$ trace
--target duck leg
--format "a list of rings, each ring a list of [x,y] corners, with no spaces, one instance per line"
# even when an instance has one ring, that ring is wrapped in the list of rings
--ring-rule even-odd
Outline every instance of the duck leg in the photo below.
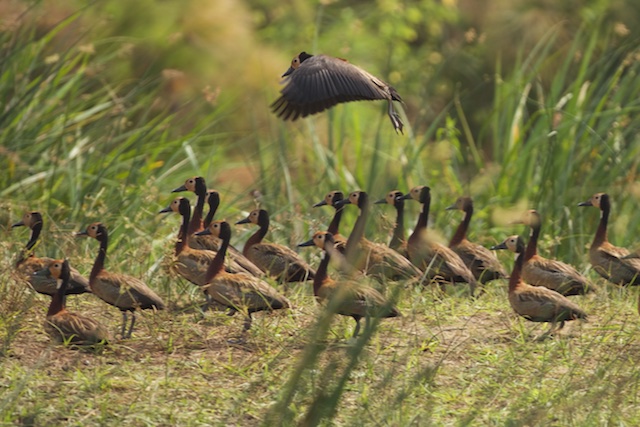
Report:
[[[395,110],[393,106],[392,100],[388,100],[388,114],[391,120],[393,126],[396,131],[402,134],[403,134],[403,124],[398,114]]]
[[[359,333],[360,329],[360,318],[358,317],[354,317],[354,319],[356,322],[356,326],[353,333],[352,338],[356,338]]]
[[[252,316],[250,312],[246,317],[244,323],[243,332],[246,332],[251,328],[252,324]]]
[[[132,311],[132,319],[127,336],[127,338],[131,338],[136,318],[135,313],[135,311]]]
[[[122,312],[123,320],[121,330],[121,336],[124,340],[126,338],[125,334],[125,330],[127,321],[127,316],[126,311],[123,310]]]

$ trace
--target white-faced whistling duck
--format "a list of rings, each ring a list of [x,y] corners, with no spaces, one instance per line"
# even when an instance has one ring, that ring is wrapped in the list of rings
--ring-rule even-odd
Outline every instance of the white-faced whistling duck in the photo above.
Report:
[[[225,255],[231,238],[231,226],[225,221],[216,220],[211,223],[209,227],[198,234],[203,235],[212,234],[222,239],[222,246],[216,255],[207,272],[207,280],[208,284],[205,291],[213,300],[231,309],[231,314],[239,312],[245,315],[244,331],[250,330],[252,322],[252,313],[259,311],[289,308],[290,304],[288,300],[280,294],[265,281],[250,275],[243,273],[232,274],[225,271],[223,267]]]
[[[152,309],[161,310],[165,308],[165,304],[162,299],[141,280],[128,275],[108,272],[104,268],[108,245],[108,230],[100,221],[89,225],[86,230],[76,233],[77,236],[88,236],[100,241],[100,248],[89,277],[89,282],[92,292],[104,301],[120,309],[123,316],[123,322],[121,332],[123,338],[131,337],[135,322],[135,309]],[[127,321],[127,311],[131,312],[132,320],[127,334],[125,336],[125,329]]]
[[[397,252],[382,244],[372,242],[364,237],[364,231],[370,207],[367,193],[363,191],[354,191],[346,198],[336,203],[340,205],[352,204],[358,207],[360,211],[352,232],[347,241],[345,255],[347,262],[369,275],[375,276],[376,278],[397,280],[402,279],[414,279],[419,280],[423,274],[419,268]]]
[[[388,192],[384,199],[381,199],[375,202],[375,204],[388,204],[392,206],[396,209],[396,220],[391,240],[389,244],[390,248],[398,252],[402,255],[408,258],[406,237],[404,223],[404,194],[400,191],[395,190]]]
[[[21,278],[29,283],[33,289],[39,293],[54,296],[57,292],[56,280],[42,275],[35,276],[32,274],[47,267],[54,259],[46,257],[41,258],[34,255],[33,251],[35,246],[38,242],[43,226],[43,219],[41,213],[36,211],[32,211],[24,213],[22,220],[13,224],[12,228],[23,226],[28,226],[31,230],[31,236],[26,246],[21,253],[16,263],[16,270]],[[78,294],[90,292],[89,282],[75,269],[71,267],[71,276],[69,285],[65,289],[66,294]]]
[[[508,249],[518,254],[509,281],[508,297],[513,310],[519,315],[533,322],[549,322],[551,326],[547,334],[554,331],[557,323],[560,322],[559,330],[564,326],[564,322],[577,319],[586,319],[587,315],[581,308],[564,296],[553,290],[543,287],[529,285],[523,281],[522,276],[525,249],[523,240],[519,236],[515,235],[509,237],[502,243],[490,249]]]
[[[409,193],[404,196],[405,199],[414,199],[423,205],[413,232],[409,237],[407,243],[407,248],[410,260],[415,265],[423,269],[429,279],[434,280],[441,284],[446,282],[451,283],[461,282],[469,284],[472,296],[477,285],[475,277],[458,255],[449,248],[429,238],[427,234],[427,228],[431,199],[429,186],[418,186],[411,189]]]
[[[281,91],[281,96],[270,106],[273,112],[284,120],[294,120],[323,111],[339,103],[362,100],[388,100],[388,113],[395,131],[402,133],[403,124],[398,114],[394,109],[392,101],[402,102],[401,98],[394,88],[383,81],[345,60],[324,55],[312,55],[302,52],[293,58],[290,68],[283,74],[285,85]]]
[[[320,302],[325,302],[331,307],[335,307],[337,313],[346,316],[352,317],[357,323],[352,337],[358,336],[360,328],[360,319],[364,317],[367,322],[370,317],[396,317],[401,315],[398,309],[389,302],[377,290],[354,281],[342,281],[338,282],[330,278],[327,273],[328,265],[332,254],[342,256],[335,248],[332,233],[321,231],[315,233],[312,239],[298,246],[311,246],[315,245],[326,252],[318,268],[313,282],[315,298]]]
[[[609,194],[603,193],[597,193],[591,197],[588,201],[582,202],[577,206],[593,206],[601,210],[600,222],[595,234],[592,244],[589,251],[590,261],[593,267],[598,274],[609,281],[618,285],[640,285],[640,258],[627,258],[630,254],[629,249],[614,246],[608,241],[607,234],[607,225],[611,207]]]
[[[473,274],[476,279],[483,284],[493,280],[502,279],[507,277],[506,272],[498,260],[494,253],[483,246],[470,242],[466,236],[467,232],[473,212],[473,200],[469,197],[459,197],[454,204],[446,208],[448,210],[461,210],[466,214],[450,241],[449,246],[463,261]]]
[[[57,283],[58,288],[53,296],[46,316],[45,329],[48,334],[57,342],[67,343],[79,345],[92,345],[102,342],[106,343],[108,336],[106,329],[98,322],[88,317],[67,311],[65,302],[66,298],[66,291],[70,281],[70,268],[68,260],[59,259],[50,261],[47,267],[33,274],[37,276],[44,277],[53,278]]]
[[[237,222],[236,224],[245,224],[250,223],[258,225],[259,229],[247,240],[243,249],[243,254],[263,271],[269,275],[286,282],[294,282],[305,281],[314,277],[315,273],[314,269],[294,251],[283,245],[262,241],[268,231],[270,222],[269,216],[267,211],[263,209],[255,209],[244,219]]]
[[[197,176],[186,180],[184,185],[173,190],[172,192],[192,191],[197,197],[197,201],[190,219],[187,234],[187,239],[189,247],[198,250],[206,250],[216,252],[220,249],[221,239],[211,235],[201,236],[195,236],[194,233],[201,231],[207,227],[212,221],[220,203],[219,193],[214,190],[207,190],[206,183],[203,177]],[[231,244],[227,251],[232,261],[231,265],[226,264],[226,270],[232,272],[239,272],[243,271],[259,277],[263,275],[262,271],[239,251],[234,247]],[[209,204],[209,211],[204,221],[202,220],[203,208],[205,204]],[[205,272],[207,267],[203,267]],[[205,263],[208,267],[209,262]]]
[[[327,230],[328,232],[332,233],[337,249],[344,255],[347,239],[339,233],[339,226],[344,209],[344,205],[336,203],[344,199],[344,194],[340,191],[334,190],[326,194],[323,200],[313,205],[313,207],[330,206],[335,209],[335,213]]]
[[[187,234],[189,227],[191,213],[189,200],[184,197],[178,197],[169,205],[158,213],[163,213],[174,212],[180,214],[182,218],[182,222],[175,245],[173,266],[177,273],[192,283],[200,287],[204,286],[208,283],[206,279],[206,273],[217,252],[213,250],[204,250],[194,249],[186,244],[188,240]],[[234,258],[234,256],[230,256],[225,263],[225,269],[232,273],[244,272],[250,274],[254,273],[243,268]],[[257,275],[263,275],[262,271],[258,269],[255,265],[251,264]],[[197,237],[210,237],[223,242],[215,236],[209,235],[207,236],[194,236]],[[251,263],[240,253],[239,255],[249,263]]]
[[[538,255],[537,246],[541,228],[541,218],[539,214],[536,210],[528,210],[525,214],[522,220],[516,223],[522,223],[530,227],[530,237],[525,250],[522,277],[524,281],[532,285],[546,287],[566,296],[577,295],[582,295],[595,290],[594,286],[572,266],[559,261],[545,258]]]
[[[183,185],[172,190],[172,193],[188,191],[192,192],[198,197],[188,226],[187,237],[188,243],[193,249],[218,251],[219,243],[210,236],[193,236],[193,234],[204,229],[203,216],[203,212],[207,197],[207,189],[205,179],[200,176],[188,178]]]

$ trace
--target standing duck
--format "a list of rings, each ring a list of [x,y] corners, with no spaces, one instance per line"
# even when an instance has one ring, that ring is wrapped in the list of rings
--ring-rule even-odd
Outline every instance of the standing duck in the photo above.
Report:
[[[405,279],[420,279],[424,273],[407,259],[395,251],[382,244],[372,242],[364,237],[364,231],[369,211],[368,194],[363,191],[353,191],[349,197],[337,203],[341,205],[352,204],[359,208],[360,212],[353,229],[346,243],[345,256],[348,262],[367,274],[375,276],[380,279],[390,279],[394,280]]]
[[[450,283],[461,282],[468,283],[473,296],[477,283],[473,274],[464,263],[462,259],[451,249],[429,238],[427,228],[431,199],[429,186],[416,186],[403,198],[416,200],[423,205],[415,229],[408,239],[407,246],[409,258],[413,264],[423,269],[429,279]]]
[[[259,229],[246,242],[243,250],[243,254],[263,271],[271,276],[275,277],[279,280],[290,282],[306,281],[308,279],[313,279],[315,272],[298,254],[289,248],[280,244],[264,242],[262,241],[268,231],[270,220],[267,211],[263,209],[256,209],[249,213],[248,217],[235,223],[240,224],[252,223],[258,225]]]
[[[388,204],[392,206],[396,209],[396,220],[391,240],[389,244],[390,248],[398,252],[402,255],[408,258],[407,247],[404,225],[404,194],[400,191],[395,190],[388,192],[384,199],[381,199],[375,202],[375,204]]]
[[[524,255],[522,275],[523,280],[532,285],[546,287],[566,296],[581,295],[594,291],[593,285],[572,266],[560,261],[545,258],[538,255],[537,246],[541,228],[541,219],[539,213],[535,210],[530,210],[525,213],[522,223],[530,227],[530,237],[525,250]]]
[[[330,206],[335,209],[335,213],[327,230],[328,232],[332,233],[337,249],[343,254],[344,254],[347,238],[343,236],[339,233],[339,226],[343,212],[344,206],[345,205],[338,203],[344,199],[344,194],[340,191],[333,190],[326,194],[323,200],[313,205],[313,207]]]
[[[615,284],[624,286],[629,285],[640,285],[640,258],[629,258],[630,253],[629,249],[614,246],[608,241],[607,234],[607,225],[611,207],[609,194],[603,193],[597,193],[588,200],[579,204],[578,206],[592,206],[600,209],[601,213],[599,225],[589,251],[590,261],[593,267],[598,274],[609,281]]]
[[[120,309],[123,316],[121,334],[122,338],[130,338],[133,330],[136,318],[135,309],[149,309],[162,310],[166,307],[162,299],[141,280],[128,275],[108,272],[104,268],[108,245],[108,230],[101,222],[96,222],[89,225],[86,230],[76,233],[77,236],[88,236],[100,241],[100,248],[89,277],[89,282],[92,292],[104,301]],[[127,321],[127,311],[131,312],[132,320],[127,334],[125,336],[125,329]]]
[[[470,242],[466,236],[467,232],[473,212],[473,200],[469,197],[459,197],[454,204],[446,208],[448,210],[459,210],[464,211],[465,215],[449,243],[449,247],[458,255],[473,274],[477,281],[483,284],[493,280],[503,279],[507,277],[506,272],[498,260],[494,253],[483,246]]]
[[[207,190],[206,183],[203,177],[197,176],[186,180],[185,184],[173,190],[172,192],[192,191],[197,197],[196,205],[189,221],[188,228],[185,237],[189,247],[198,250],[204,250],[216,252],[219,250],[222,241],[216,237],[211,235],[201,236],[195,236],[194,233],[204,230],[212,221],[219,206],[220,202],[219,192],[212,190]],[[259,277],[263,275],[262,271],[239,251],[231,245],[227,251],[233,261],[232,265],[227,267],[232,272],[244,271]],[[202,216],[205,204],[209,204],[209,212],[203,221]],[[161,212],[170,212],[175,205],[171,205],[166,209]],[[204,272],[209,264],[207,261],[203,268],[198,268],[198,270]]]
[[[70,312],[66,310],[66,296],[71,276],[71,270],[68,260],[58,259],[56,260],[51,260],[45,268],[34,273],[34,276],[52,278],[57,282],[57,289],[53,296],[46,316],[45,329],[48,334],[57,342],[68,343],[79,345],[92,345],[102,342],[106,343],[108,334],[105,328],[98,322],[88,317],[75,313]]]
[[[509,281],[509,289],[508,294],[510,303],[514,311],[519,315],[533,322],[547,322],[551,324],[548,334],[556,330],[556,324],[560,322],[559,330],[563,328],[565,322],[577,319],[586,319],[587,315],[581,308],[564,296],[555,291],[545,287],[529,285],[523,281],[522,276],[525,249],[523,240],[516,235],[509,237],[502,243],[490,249],[508,249],[518,254]]]
[[[321,231],[315,233],[312,239],[298,246],[311,246],[315,245],[326,252],[318,268],[313,282],[315,298],[320,302],[328,302],[330,307],[334,307],[338,314],[352,317],[357,323],[352,337],[357,337],[360,329],[360,321],[364,316],[367,323],[370,317],[381,317],[385,318],[402,316],[399,310],[388,301],[376,289],[362,285],[354,281],[345,281],[337,282],[329,277],[327,271],[332,252],[336,252],[332,233]],[[338,299],[335,306],[330,303],[333,299]]]
[[[31,230],[31,236],[24,250],[22,251],[16,264],[16,270],[21,278],[29,283],[33,289],[42,294],[53,296],[58,293],[58,287],[55,279],[41,275],[32,274],[47,267],[54,259],[46,257],[42,258],[38,257],[33,254],[33,250],[39,239],[43,225],[43,219],[41,213],[36,211],[25,212],[21,220],[13,224],[12,228],[23,226],[28,226]],[[71,268],[69,285],[65,287],[66,294],[78,294],[90,292],[89,282],[76,269]]]
[[[231,274],[224,270],[224,260],[231,237],[231,226],[225,221],[216,220],[212,222],[208,228],[198,233],[200,235],[207,235],[212,234],[222,239],[222,245],[208,269],[206,275],[207,286],[204,291],[215,301],[231,309],[231,313],[240,312],[245,316],[244,331],[248,331],[252,324],[252,313],[267,310],[285,309],[290,307],[289,301],[281,295],[265,281],[244,273]]]
[[[201,287],[207,284],[206,273],[217,252],[212,250],[202,250],[194,249],[187,244],[188,238],[188,232],[191,212],[189,200],[184,197],[176,197],[171,204],[160,211],[159,213],[165,213],[174,212],[180,214],[182,218],[182,222],[175,245],[174,256],[174,267],[179,274],[186,279],[197,286]],[[255,275],[255,271],[259,277],[264,274],[254,264],[251,272],[243,268],[240,264],[236,262],[234,256],[230,256],[225,263],[225,269],[232,273],[237,273],[242,272]],[[216,236],[195,236],[197,237],[211,237],[222,242]],[[241,253],[240,256],[250,263]]]
[[[281,76],[285,78],[285,85],[281,92],[281,96],[270,106],[273,112],[284,120],[295,120],[300,117],[305,117],[325,110],[339,103],[362,100],[388,100],[388,113],[395,131],[402,133],[403,129],[403,124],[398,114],[393,107],[393,101],[403,102],[401,98],[394,88],[383,81],[345,60],[324,55],[313,55],[302,52],[293,58],[290,68]]]

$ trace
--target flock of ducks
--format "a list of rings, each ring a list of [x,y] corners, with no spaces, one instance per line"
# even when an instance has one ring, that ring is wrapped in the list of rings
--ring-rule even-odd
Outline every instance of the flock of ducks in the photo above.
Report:
[[[172,270],[204,292],[207,307],[225,308],[230,316],[239,313],[244,319],[243,334],[251,328],[253,312],[291,308],[291,302],[270,283],[313,281],[313,293],[319,302],[329,304],[336,313],[353,318],[357,322],[352,336],[358,336],[361,318],[401,316],[400,311],[378,289],[395,280],[419,286],[467,283],[472,296],[489,281],[504,279],[509,281],[509,302],[517,314],[533,322],[547,322],[551,324],[548,334],[562,327],[567,320],[586,319],[586,313],[567,297],[592,292],[597,289],[571,265],[537,255],[537,246],[542,220],[536,210],[527,211],[519,222],[531,228],[527,245],[519,235],[510,236],[490,250],[468,240],[466,236],[473,214],[473,200],[469,197],[461,197],[448,208],[464,212],[464,217],[447,246],[433,241],[427,227],[431,198],[430,187],[416,186],[406,194],[395,190],[374,203],[392,205],[398,214],[389,246],[366,239],[364,231],[372,204],[365,191],[353,191],[346,198],[341,191],[331,191],[313,207],[331,206],[335,212],[327,231],[316,231],[311,239],[297,246],[302,247],[316,246],[324,253],[316,270],[292,249],[277,243],[264,241],[269,229],[269,215],[265,209],[256,209],[235,225],[252,224],[258,227],[240,252],[231,245],[232,226],[229,222],[213,219],[220,202],[219,192],[207,189],[204,177],[192,177],[173,192],[191,191],[197,196],[193,212],[188,197],[177,197],[159,213],[177,213],[182,218],[173,253]],[[108,229],[97,221],[75,235],[92,237],[100,244],[88,281],[70,265],[68,259],[39,258],[33,252],[44,225],[40,212],[28,212],[11,227],[27,226],[32,234],[16,265],[18,276],[38,292],[52,297],[46,316],[45,330],[57,341],[79,345],[90,345],[106,342],[108,335],[105,327],[89,317],[65,310],[66,295],[91,293],[121,311],[123,318],[120,334],[124,339],[132,336],[136,310],[162,310],[166,308],[164,301],[140,279],[105,269],[108,246]],[[626,249],[613,246],[607,239],[607,226],[610,210],[609,195],[599,192],[579,206],[595,206],[601,210],[601,219],[589,252],[592,266],[597,273],[612,283],[622,286],[640,284],[640,258]],[[412,199],[422,206],[416,225],[407,239],[404,228],[404,202]],[[339,230],[342,214],[349,205],[358,206],[359,215],[349,236],[345,237]],[[516,262],[509,277],[492,250],[507,249],[516,254]],[[328,270],[331,259],[337,267],[331,278]],[[371,284],[367,278],[373,278],[381,284]],[[210,207],[207,216],[203,217],[206,204]],[[132,321],[127,328],[129,312]]]
[[[372,206],[365,191],[353,191],[346,197],[341,191],[331,191],[313,207],[330,206],[335,212],[328,229],[314,233],[313,238],[299,246],[315,246],[324,252],[322,260],[316,270],[289,247],[265,240],[271,222],[267,210],[257,209],[235,224],[252,224],[258,228],[239,251],[231,245],[231,223],[213,219],[220,203],[220,193],[208,189],[203,177],[193,177],[172,192],[192,192],[197,197],[193,212],[188,198],[178,197],[159,213],[176,213],[182,217],[174,249],[172,268],[179,275],[203,291],[208,307],[215,306],[228,310],[229,315],[240,314],[244,319],[243,333],[250,329],[255,312],[292,308],[290,301],[268,282],[267,277],[279,283],[313,281],[314,296],[340,314],[352,317],[356,323],[353,336],[359,335],[361,318],[401,316],[400,311],[376,287],[366,284],[365,276],[386,283],[400,281],[420,286],[467,283],[472,296],[489,281],[509,279],[509,302],[516,313],[531,321],[551,323],[549,333],[564,326],[565,321],[587,318],[586,312],[566,297],[595,291],[595,287],[571,265],[537,255],[537,245],[542,223],[539,213],[534,210],[528,211],[520,222],[531,229],[527,245],[520,236],[511,236],[491,250],[506,249],[515,253],[517,258],[509,277],[492,251],[468,240],[466,236],[473,214],[473,203],[471,197],[461,197],[447,209],[463,211],[464,217],[447,246],[436,242],[427,231],[432,192],[428,186],[415,186],[407,194],[394,190],[374,203],[392,205],[396,210],[396,222],[389,246],[365,238],[365,227]],[[25,226],[31,229],[31,236],[16,264],[17,274],[36,291],[52,296],[46,317],[45,330],[57,341],[81,345],[104,343],[108,340],[107,328],[89,317],[65,310],[66,295],[90,293],[122,311],[121,337],[128,338],[133,334],[136,310],[164,310],[167,304],[146,284],[137,278],[105,269],[108,246],[108,228],[98,221],[75,235],[92,237],[100,244],[88,281],[64,259],[39,258],[33,254],[44,224],[40,212],[27,212],[13,227]],[[393,101],[403,102],[396,90],[380,79],[342,59],[302,52],[293,58],[280,96],[270,107],[283,120],[293,120],[323,111],[339,103],[362,100],[387,100],[390,119],[395,130],[402,133],[403,124],[393,105]],[[601,219],[589,252],[591,264],[597,273],[615,285],[640,285],[640,257],[607,241],[607,226],[610,210],[609,195],[599,193],[579,205],[600,208]],[[404,203],[413,200],[422,207],[412,234],[406,238],[404,222]],[[342,235],[339,230],[342,214],[349,204],[358,207],[359,215],[349,236]],[[339,267],[332,278],[327,270],[332,259]],[[209,208],[207,216],[203,217],[206,204]],[[127,330],[128,312],[132,320]]]

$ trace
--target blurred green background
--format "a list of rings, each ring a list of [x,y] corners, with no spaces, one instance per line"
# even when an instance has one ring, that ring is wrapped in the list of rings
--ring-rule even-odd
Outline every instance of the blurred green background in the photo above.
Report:
[[[626,229],[637,222],[638,122],[638,36],[640,5],[633,1],[372,1],[150,1],[111,0],[91,2],[5,1],[0,4],[1,65],[0,166],[8,172],[0,177],[0,192],[7,207],[3,224],[8,224],[25,208],[48,211],[52,220],[61,218],[76,223],[112,217],[115,224],[130,223],[150,234],[158,222],[152,213],[171,198],[167,193],[190,175],[204,175],[210,186],[222,190],[225,206],[247,209],[254,205],[248,191],[260,189],[264,203],[282,222],[295,215],[294,233],[282,233],[292,241],[329,215],[306,209],[333,188],[369,190],[376,199],[395,186],[404,191],[423,182],[433,187],[435,225],[449,235],[457,220],[439,211],[461,193],[471,194],[476,200],[478,226],[498,240],[505,231],[488,229],[503,222],[499,209],[535,207],[554,223],[552,235],[570,236],[552,243],[568,256],[580,261],[598,216],[572,208],[596,191],[610,191],[614,198],[614,220],[624,244],[634,244]],[[282,74],[293,56],[303,50],[343,57],[391,83],[404,98],[408,128],[405,136],[394,135],[381,103],[351,103],[294,123],[283,123],[269,112],[269,104],[277,98]],[[390,222],[385,215],[370,226],[385,234]]]

